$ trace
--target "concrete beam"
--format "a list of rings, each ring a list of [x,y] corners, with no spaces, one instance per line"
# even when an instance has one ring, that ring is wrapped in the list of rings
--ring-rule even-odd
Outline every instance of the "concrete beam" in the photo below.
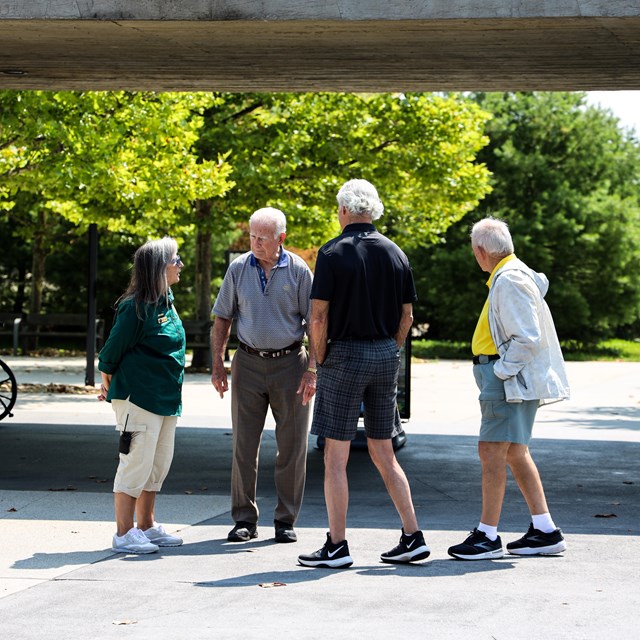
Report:
[[[56,1],[17,0],[0,2],[0,89],[294,91],[567,90],[640,89],[640,3],[629,1],[486,2],[424,1],[411,0],[310,2],[306,0],[192,0],[188,1],[60,0]]]
[[[257,20],[301,20],[324,21],[373,20],[420,20],[522,18],[638,17],[640,13],[638,3],[632,0],[533,0],[481,0],[344,0],[202,0],[106,0],[3,0],[0,4],[0,19],[20,19],[139,20],[194,21]]]

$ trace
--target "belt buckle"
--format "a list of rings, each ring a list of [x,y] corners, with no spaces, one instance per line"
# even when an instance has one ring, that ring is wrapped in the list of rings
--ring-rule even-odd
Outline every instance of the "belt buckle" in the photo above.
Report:
[[[258,350],[257,352],[260,357],[265,358],[270,357],[271,353],[268,351],[260,351]]]
[[[486,364],[490,361],[488,356],[483,354],[479,356],[479,363],[482,364]]]

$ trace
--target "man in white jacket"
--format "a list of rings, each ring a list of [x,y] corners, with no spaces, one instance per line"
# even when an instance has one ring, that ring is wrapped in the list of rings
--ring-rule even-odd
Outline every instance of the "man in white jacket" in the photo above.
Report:
[[[480,391],[479,398],[482,416],[478,447],[482,470],[482,512],[480,522],[463,543],[450,547],[448,551],[451,556],[464,560],[496,559],[503,556],[502,542],[498,534],[498,525],[505,492],[508,465],[530,509],[531,522],[527,533],[520,539],[507,544],[507,552],[518,555],[557,554],[567,549],[564,537],[551,518],[539,474],[528,447],[537,410],[540,405],[569,398],[569,390],[563,358],[552,317],[544,298],[548,288],[548,281],[544,274],[534,272],[515,256],[511,235],[505,222],[492,218],[487,218],[475,224],[471,234],[472,249],[480,268],[491,274],[488,281],[489,295],[479,318],[472,342],[474,376]]]

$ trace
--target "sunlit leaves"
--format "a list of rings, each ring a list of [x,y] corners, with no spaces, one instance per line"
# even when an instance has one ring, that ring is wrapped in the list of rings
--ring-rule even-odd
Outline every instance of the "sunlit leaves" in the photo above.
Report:
[[[218,103],[206,112],[206,124],[199,143],[204,157],[227,150],[236,185],[219,205],[228,215],[229,209],[244,221],[256,207],[268,205],[280,207],[287,215],[289,240],[297,246],[319,245],[336,231],[335,194],[343,182],[354,177],[369,178],[377,187],[386,206],[386,214],[379,222],[380,228],[405,243],[416,245],[430,242],[474,206],[489,189],[487,169],[475,162],[475,156],[487,141],[483,134],[483,125],[488,116],[474,103],[460,98],[421,94],[218,94]]]
[[[30,191],[43,199],[52,198],[56,203],[51,209],[77,223],[97,222],[108,229],[150,235],[166,232],[177,232],[181,225],[187,224],[194,199],[220,197],[231,185],[228,178],[231,169],[222,155],[202,163],[193,152],[203,121],[201,114],[216,101],[211,94],[196,94],[101,92],[2,92],[0,96],[3,110],[0,126],[0,192],[6,200],[19,190]]]

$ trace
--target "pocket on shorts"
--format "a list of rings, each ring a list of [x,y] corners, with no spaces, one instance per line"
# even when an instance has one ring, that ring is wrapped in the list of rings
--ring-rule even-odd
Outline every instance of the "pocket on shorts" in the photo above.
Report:
[[[117,417],[116,430],[120,432],[124,431],[133,432],[146,432],[147,428],[146,421],[143,420],[136,416],[135,407],[130,407],[130,411],[124,411]]]
[[[147,424],[138,422],[133,423],[130,419],[126,424],[126,431],[134,433],[143,432],[147,432]],[[125,431],[125,424],[118,424],[116,428],[120,431]]]
[[[496,376],[491,365],[474,365],[473,373],[480,392],[479,397],[480,402],[505,401],[506,399],[504,383],[501,379]]]
[[[128,398],[125,400],[112,400],[112,407],[115,413],[116,423],[116,430],[120,432],[124,431],[135,432],[146,432],[147,428],[146,419],[146,412],[142,409],[133,403]]]
[[[137,433],[143,433],[147,431],[147,426],[143,424],[140,424],[133,426],[130,424],[126,424],[126,432],[134,434],[133,435],[134,438]],[[120,433],[125,431],[125,424],[116,424],[116,430]]]
[[[480,400],[481,415],[483,420],[491,420],[502,419],[506,417],[506,406],[504,400]]]

